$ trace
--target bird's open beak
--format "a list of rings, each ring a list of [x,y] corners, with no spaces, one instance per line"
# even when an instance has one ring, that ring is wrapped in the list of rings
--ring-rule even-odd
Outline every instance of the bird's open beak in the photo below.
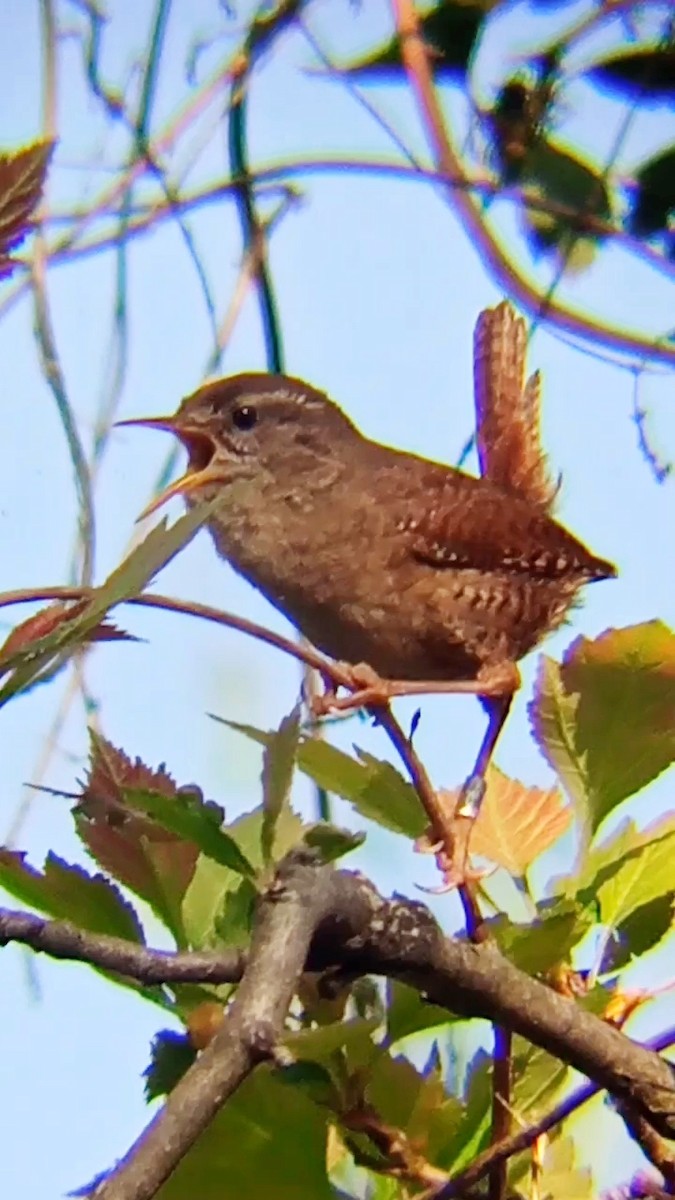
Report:
[[[139,426],[169,432],[179,439],[188,451],[190,462],[188,470],[177,480],[164,489],[142,512],[138,518],[139,521],[155,512],[174,496],[187,494],[200,489],[206,484],[220,480],[220,471],[212,465],[216,447],[212,438],[202,430],[179,424],[175,417],[153,417],[129,419],[117,422],[115,426]]]

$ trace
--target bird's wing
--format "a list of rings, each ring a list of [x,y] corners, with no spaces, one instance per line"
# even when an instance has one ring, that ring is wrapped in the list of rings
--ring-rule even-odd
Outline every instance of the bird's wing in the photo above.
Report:
[[[581,543],[542,511],[518,496],[509,494],[485,480],[457,474],[446,475],[439,488],[430,487],[425,493],[425,505],[410,501],[400,515],[399,530],[408,540],[408,550],[417,560],[439,568],[470,569],[510,573],[551,580],[574,579],[580,582],[607,577],[616,573],[612,565],[596,557]]]

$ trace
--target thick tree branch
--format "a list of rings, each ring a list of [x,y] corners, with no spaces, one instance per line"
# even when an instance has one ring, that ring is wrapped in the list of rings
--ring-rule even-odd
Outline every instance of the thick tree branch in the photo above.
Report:
[[[572,1065],[667,1137],[675,1136],[675,1078],[669,1063],[570,1000],[512,966],[493,943],[473,944],[447,938],[424,905],[401,898],[386,901],[365,878],[317,864],[310,851],[297,850],[281,863],[274,883],[259,905],[252,944],[242,982],[220,1032],[173,1092],[165,1107],[123,1162],[95,1194],[98,1200],[139,1200],[152,1196],[213,1116],[260,1059],[273,1053],[275,1040],[281,1036],[287,1008],[302,969],[342,971],[347,975],[379,974],[403,980],[451,1012],[496,1021]],[[91,944],[95,965],[129,974],[146,982],[232,978],[240,967],[230,954],[167,955],[76,931],[65,924],[13,913],[3,915],[0,931],[3,941],[13,937],[50,952],[85,960]],[[515,1149],[510,1145],[487,1152],[491,1163]]]
[[[312,852],[295,852],[280,865],[275,880],[259,904],[248,961],[239,989],[218,1033],[167,1098],[166,1104],[121,1162],[92,1194],[98,1200],[150,1200],[227,1100],[259,1062],[273,1057],[290,1003],[307,958],[314,931],[327,922],[337,928],[367,925],[377,894],[357,885],[343,896],[342,877],[324,866],[317,869]]]

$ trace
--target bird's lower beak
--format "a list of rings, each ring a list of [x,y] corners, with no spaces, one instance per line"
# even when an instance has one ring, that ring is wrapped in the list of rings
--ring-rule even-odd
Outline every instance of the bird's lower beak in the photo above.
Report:
[[[145,507],[137,519],[140,521],[155,512],[174,496],[187,494],[198,490],[211,483],[221,481],[221,472],[213,463],[216,448],[212,437],[201,430],[180,425],[173,416],[129,419],[115,423],[118,426],[140,426],[169,432],[179,439],[188,451],[189,457],[189,466],[184,475],[167,487]]]

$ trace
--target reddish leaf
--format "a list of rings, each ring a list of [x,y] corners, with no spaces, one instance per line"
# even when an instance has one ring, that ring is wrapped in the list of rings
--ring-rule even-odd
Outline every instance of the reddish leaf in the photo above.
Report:
[[[86,608],[88,601],[83,600],[72,603],[58,603],[52,604],[41,610],[13,629],[0,649],[0,671],[3,662],[18,651],[29,647],[34,643],[52,632],[65,622],[80,615]],[[119,640],[134,641],[139,640],[127,633],[111,622],[103,620],[95,627],[84,634],[82,644],[100,641],[112,641]]]
[[[0,155],[0,278],[10,274],[14,266],[9,253],[19,245],[32,228],[34,211],[39,203],[42,195],[48,163],[53,149],[53,143],[38,142],[15,153]]]
[[[198,846],[179,837],[145,814],[129,807],[124,790],[149,790],[180,801],[183,793],[163,766],[153,771],[137,758],[135,762],[100,736],[92,734],[92,754],[87,778],[78,808],[78,830],[83,841],[97,862],[151,906],[157,915],[171,930],[179,944],[184,940],[180,909],[183,897],[192,878],[199,853]]]
[[[518,781],[505,776],[494,766],[487,773],[487,791],[471,835],[470,849],[472,854],[487,858],[504,867],[515,877],[523,876],[534,859],[561,837],[569,827],[572,816],[572,808],[563,798],[558,787],[547,790],[534,787],[528,788]],[[456,803],[458,792],[449,793],[449,802]]]

